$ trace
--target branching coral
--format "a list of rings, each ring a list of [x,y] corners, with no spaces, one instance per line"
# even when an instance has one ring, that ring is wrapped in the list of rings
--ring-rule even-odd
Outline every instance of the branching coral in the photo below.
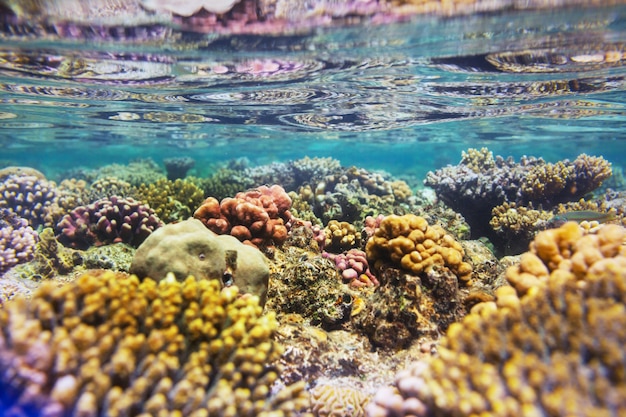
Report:
[[[174,280],[154,281],[107,272],[100,275],[84,275],[74,283],[57,289],[52,283],[45,283],[29,302],[19,299],[6,303],[0,314],[0,409],[14,416],[43,415],[159,415],[164,413],[185,416],[274,416],[300,409],[308,400],[302,383],[286,387],[274,395],[270,390],[280,371],[273,365],[283,350],[272,338],[278,324],[272,314],[262,315],[257,297],[239,297],[236,286],[221,290],[218,282],[189,278],[181,283]]]
[[[469,148],[466,152],[462,150],[462,156],[460,164],[464,165],[471,169],[473,172],[478,173],[483,172],[495,168],[496,164],[494,157],[492,152],[484,147],[479,150],[473,148]]]
[[[72,247],[84,249],[92,245],[98,245],[121,242],[127,243],[138,247],[151,232],[163,224],[152,209],[131,198],[125,199],[114,196],[109,199],[99,200],[87,206],[81,206],[76,208],[71,212],[63,217],[56,226],[56,230],[62,243]]]
[[[133,193],[139,200],[149,205],[156,213],[158,217],[166,223],[184,220],[192,216],[195,209],[202,204],[204,197],[202,190],[193,183],[186,180],[176,179],[175,181],[162,179],[150,184],[143,184],[137,188]]]

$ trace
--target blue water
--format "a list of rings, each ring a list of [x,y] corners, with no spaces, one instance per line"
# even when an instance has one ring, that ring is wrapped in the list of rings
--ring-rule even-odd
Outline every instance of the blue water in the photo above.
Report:
[[[497,155],[535,155],[553,161],[585,153],[602,156],[620,167],[626,154],[626,98],[625,83],[626,7],[487,14],[454,18],[417,17],[406,23],[316,29],[293,35],[251,36],[204,35],[173,32],[172,36],[151,39],[84,36],[72,38],[15,34],[5,26],[0,45],[0,166],[25,165],[37,168],[53,179],[71,168],[98,166],[149,157],[159,163],[168,156],[192,156],[196,161],[195,175],[208,175],[220,163],[246,156],[252,165],[316,156],[335,157],[345,166],[355,165],[421,180],[429,170],[459,162],[461,150],[486,146]]]

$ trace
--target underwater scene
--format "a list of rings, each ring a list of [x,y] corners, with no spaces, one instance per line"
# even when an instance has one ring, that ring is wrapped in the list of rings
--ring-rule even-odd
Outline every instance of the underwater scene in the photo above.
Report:
[[[626,416],[626,1],[393,0],[0,0],[0,417],[230,416],[297,417],[553,416]]]

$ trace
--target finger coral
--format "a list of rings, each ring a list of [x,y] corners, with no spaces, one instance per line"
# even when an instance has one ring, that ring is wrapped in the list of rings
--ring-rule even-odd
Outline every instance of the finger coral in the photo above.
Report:
[[[452,271],[462,283],[468,284],[471,277],[472,268],[470,264],[463,261],[464,251],[461,245],[439,225],[431,225],[422,217],[411,214],[401,216],[391,215],[383,219],[373,235],[366,244],[366,252],[368,260],[379,263],[389,262],[405,270],[418,275],[434,267],[445,267]]]
[[[131,198],[126,199],[114,196],[109,199],[102,199],[86,206],[79,206],[63,217],[56,225],[59,241],[65,245],[80,249],[85,249],[93,245],[99,246],[106,244],[122,242],[138,247],[152,231],[162,226],[162,222],[151,208]]]
[[[42,225],[51,225],[49,217],[51,206],[55,203],[57,196],[56,184],[36,175],[9,175],[0,182],[0,209],[6,209],[27,220],[31,226],[36,227]]]
[[[463,320],[450,326],[438,349],[439,356],[428,361],[417,363],[397,375],[394,388],[381,391],[369,405],[369,416],[481,415],[504,416],[624,415],[626,411],[626,365],[622,349],[626,341],[626,252],[624,244],[626,230],[616,225],[604,225],[595,233],[586,234],[573,222],[559,228],[542,232],[535,239],[530,251],[522,255],[519,266],[510,267],[506,275],[513,286],[503,286],[496,290],[496,300],[477,304]]]
[[[37,233],[29,226],[27,221],[17,216],[5,208],[0,211],[0,275],[8,269],[17,264],[29,261],[33,256],[35,246],[38,239]]]
[[[289,210],[291,206],[291,198],[280,185],[272,185],[271,187],[261,186],[255,189],[239,193],[233,198],[224,198],[220,203],[213,197],[208,197],[195,212],[194,217],[202,221],[209,229],[218,234],[229,234],[244,242],[248,242],[256,246],[269,246],[282,244],[287,238],[288,231],[286,224],[291,218]]]
[[[273,365],[283,350],[272,338],[278,325],[273,314],[263,315],[256,296],[239,297],[236,286],[221,290],[217,282],[187,278],[183,283],[172,280],[156,281],[108,272],[98,275],[88,274],[61,288],[46,282],[30,301],[16,299],[6,303],[0,314],[0,409],[13,416],[46,415],[116,416],[129,415],[229,416],[277,416],[298,410],[309,402],[302,383],[296,383],[273,393],[271,388],[278,377],[278,369]]]

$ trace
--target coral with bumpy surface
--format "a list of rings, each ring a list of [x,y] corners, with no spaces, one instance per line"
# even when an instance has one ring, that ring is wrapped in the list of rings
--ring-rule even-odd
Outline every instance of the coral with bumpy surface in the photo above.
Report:
[[[356,287],[369,286],[376,286],[380,284],[370,269],[365,252],[359,249],[351,249],[341,254],[334,254],[326,252],[322,252],[322,256],[329,259],[334,262],[344,281],[347,281],[351,285]]]
[[[272,185],[271,187],[261,186],[255,189],[239,193],[233,198],[224,198],[220,203],[213,197],[208,197],[195,212],[194,217],[202,221],[209,229],[218,234],[229,234],[237,238],[241,241],[250,243],[256,246],[265,246],[280,245],[286,240],[288,231],[286,225],[292,217],[289,211],[291,204],[291,198],[280,185]]]
[[[60,220],[56,226],[59,241],[65,245],[85,250],[88,246],[122,242],[138,247],[151,232],[163,225],[152,209],[131,198],[126,199],[114,196],[109,199],[102,199],[86,206],[79,206]]]
[[[133,193],[137,199],[149,205],[156,213],[161,220],[167,223],[178,221],[185,220],[192,216],[195,209],[202,204],[204,198],[203,191],[191,181],[178,179],[174,181],[162,179],[150,184],[143,184],[137,188]]]
[[[58,288],[53,283],[44,283],[30,301],[16,299],[6,303],[0,314],[0,409],[14,416],[47,415],[105,415],[256,416],[277,416],[299,409],[308,402],[303,383],[288,386],[273,394],[271,387],[278,378],[279,370],[274,366],[283,349],[271,339],[278,325],[273,314],[263,315],[256,296],[239,297],[236,286],[220,290],[220,283],[188,277],[183,283],[171,279],[160,282],[109,272],[84,275],[71,284]]]
[[[153,232],[137,249],[129,271],[141,277],[149,277],[158,281],[165,278],[171,272],[180,282],[190,275],[203,279],[213,279],[225,286],[236,285],[242,292],[254,294],[260,297],[261,304],[264,304],[268,285],[269,269],[261,252],[255,248],[243,244],[232,236],[216,234],[209,230],[198,219],[189,219],[182,222],[166,225]]]
[[[496,290],[496,301],[480,303],[460,322],[451,325],[438,350],[440,355],[427,362],[417,363],[397,375],[395,388],[381,391],[368,408],[369,416],[482,415],[503,416],[624,415],[626,408],[626,366],[622,349],[626,341],[626,230],[616,225],[605,225],[594,234],[586,234],[575,223],[569,223],[560,228],[542,232],[535,238],[530,251],[521,256],[520,265],[510,267],[506,275],[513,286],[504,286]]]
[[[0,274],[19,263],[27,262],[32,258],[35,246],[38,239],[37,233],[30,227],[25,219],[18,217],[13,213],[5,209],[0,210]]]
[[[324,249],[330,252],[337,253],[361,247],[361,234],[353,224],[346,222],[340,222],[336,220],[330,220],[324,230],[325,236],[325,240]]]
[[[51,219],[50,214],[51,206],[55,203],[57,196],[56,184],[38,176],[32,175],[18,176],[20,175],[9,175],[0,182],[0,209],[6,209],[27,220],[32,227],[45,226],[51,225]]]
[[[463,261],[464,251],[461,245],[439,225],[431,225],[422,217],[411,214],[401,216],[391,215],[383,219],[373,235],[368,241],[366,247],[367,259],[377,264],[376,269],[387,261],[405,270],[417,275],[428,272],[432,268],[446,268],[452,271],[457,277],[460,283],[469,284],[471,276],[472,268],[470,264]]]

